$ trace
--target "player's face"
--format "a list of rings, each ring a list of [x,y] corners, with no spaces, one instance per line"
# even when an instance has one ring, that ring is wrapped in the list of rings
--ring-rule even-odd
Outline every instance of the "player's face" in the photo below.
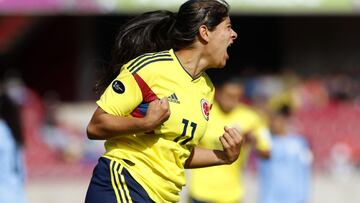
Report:
[[[214,68],[221,68],[225,66],[226,62],[229,58],[229,56],[227,50],[232,44],[237,37],[237,33],[232,29],[231,22],[229,17],[226,17],[225,20],[218,25],[216,27],[212,32],[211,30],[211,37],[209,43],[209,50],[211,57],[213,63],[212,64]]]
[[[223,111],[227,113],[231,111],[238,105],[241,98],[243,94],[243,88],[240,86],[236,84],[225,84],[220,90],[216,98],[217,101]]]
[[[279,115],[272,115],[270,121],[270,129],[272,133],[273,134],[275,134],[279,135],[283,133],[286,127],[285,124],[286,123],[285,118]]]

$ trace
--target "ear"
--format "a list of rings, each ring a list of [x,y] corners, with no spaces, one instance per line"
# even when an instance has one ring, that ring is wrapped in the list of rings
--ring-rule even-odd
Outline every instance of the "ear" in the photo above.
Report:
[[[208,28],[206,27],[208,26],[202,25],[199,27],[199,35],[200,39],[206,42],[209,42],[209,36],[210,32]]]

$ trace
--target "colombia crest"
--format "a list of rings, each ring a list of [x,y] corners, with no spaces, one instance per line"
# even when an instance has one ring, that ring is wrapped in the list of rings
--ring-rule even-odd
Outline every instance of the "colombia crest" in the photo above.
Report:
[[[209,120],[209,118],[210,106],[208,101],[204,99],[201,99],[200,103],[201,105],[201,109],[204,116],[207,121]]]

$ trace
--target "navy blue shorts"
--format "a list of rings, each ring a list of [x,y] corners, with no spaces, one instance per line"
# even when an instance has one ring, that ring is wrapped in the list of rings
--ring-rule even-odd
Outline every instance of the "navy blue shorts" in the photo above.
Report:
[[[211,202],[201,201],[193,198],[189,198],[191,199],[191,203],[209,203]]]
[[[212,203],[214,202],[210,201],[199,200],[192,197],[190,197],[190,202],[193,203]],[[232,203],[238,203],[241,201],[235,201]]]
[[[85,199],[85,203],[155,203],[150,198],[147,193],[140,184],[135,181],[135,180],[125,168],[118,162],[102,157],[101,156],[98,163],[93,172],[93,175]]]

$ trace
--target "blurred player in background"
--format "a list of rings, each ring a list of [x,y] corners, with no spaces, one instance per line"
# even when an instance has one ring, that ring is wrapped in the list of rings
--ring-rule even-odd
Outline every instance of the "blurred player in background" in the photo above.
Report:
[[[270,126],[272,137],[272,141],[271,158],[268,160],[260,160],[259,169],[260,190],[259,197],[260,203],[309,203],[310,178],[312,154],[309,148],[307,141],[301,135],[291,132],[289,121],[291,115],[290,108],[283,104],[270,118]]]
[[[207,128],[210,107],[213,100],[214,88],[210,80],[204,71],[210,68],[220,68],[224,67],[228,58],[227,49],[238,36],[231,28],[228,3],[221,0],[194,0],[183,3],[177,14],[167,11],[158,11],[146,13],[130,21],[122,28],[116,42],[112,66],[105,78],[97,86],[99,90],[105,89],[101,97],[97,102],[99,106],[93,115],[87,129],[89,139],[105,139],[106,152],[96,165],[86,198],[86,203],[111,202],[179,202],[179,193],[185,183],[184,168],[201,167],[231,163],[238,158],[243,139],[236,128],[221,128],[220,133],[220,142],[223,148],[219,150],[211,150],[195,147]]]
[[[20,114],[18,111],[18,106],[0,89],[0,203],[25,203],[26,201],[24,187],[24,159],[22,149],[24,144],[24,140],[23,135],[21,129],[21,123]]]
[[[190,194],[193,203],[238,203],[242,201],[244,197],[244,184],[242,178],[243,168],[246,162],[251,148],[254,148],[257,155],[262,158],[268,158],[270,155],[270,136],[268,128],[254,110],[245,104],[239,103],[243,95],[243,87],[240,78],[232,78],[221,85],[217,91],[208,126],[207,131],[200,142],[199,146],[211,149],[221,149],[222,147],[218,141],[221,134],[221,129],[225,126],[230,126],[238,128],[243,132],[247,133],[244,145],[238,160],[231,165],[216,166],[212,167],[191,170],[190,175]]]

